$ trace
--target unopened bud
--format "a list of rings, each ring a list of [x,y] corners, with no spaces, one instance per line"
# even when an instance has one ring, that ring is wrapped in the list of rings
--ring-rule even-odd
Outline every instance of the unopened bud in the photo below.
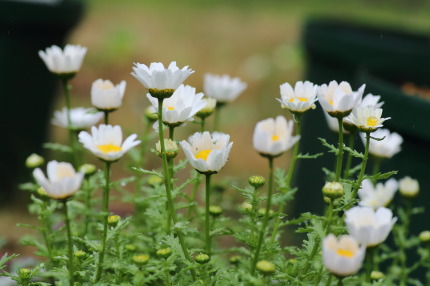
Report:
[[[399,192],[404,196],[410,198],[415,197],[419,192],[419,185],[418,181],[407,176],[408,177],[405,177],[399,181]]]
[[[195,256],[195,261],[200,264],[205,264],[209,262],[210,260],[210,256],[206,254],[202,253],[199,254]]]
[[[344,193],[343,185],[341,183],[337,182],[327,182],[322,189],[323,195],[329,198],[334,200],[335,199],[342,197]]]
[[[108,224],[114,227],[118,224],[119,221],[120,223],[121,217],[118,215],[112,215],[108,217]]]
[[[78,251],[75,251],[73,255],[77,258],[80,259],[86,258],[88,254],[84,251],[80,250],[76,250]]]
[[[247,202],[243,202],[240,207],[240,210],[244,211],[247,212],[245,211],[250,211],[252,210],[252,206],[251,204]]]
[[[166,155],[167,158],[172,159],[176,157],[178,153],[178,147],[176,142],[170,139],[164,139],[164,144]],[[156,147],[157,155],[160,157],[162,157],[162,153],[160,141],[156,143]]]
[[[160,257],[165,258],[169,257],[171,254],[172,253],[171,248],[163,248],[158,250],[157,250],[156,254]]]
[[[36,168],[40,166],[44,163],[44,158],[37,154],[33,153],[27,158],[25,163],[26,167],[31,169]]]
[[[149,259],[149,255],[143,254],[139,254],[141,255],[134,255],[132,258],[133,262],[137,264],[145,264],[147,263]]]
[[[275,265],[272,263],[266,260],[260,260],[262,261],[257,262],[256,266],[257,270],[261,272],[262,274],[266,276],[266,275],[270,275],[274,273],[276,269]]]
[[[163,183],[163,179],[158,176],[154,175],[153,175],[148,178],[148,184],[155,187],[156,186],[157,186]]]
[[[419,234],[419,238],[422,243],[429,243],[430,241],[430,231],[426,230],[428,231],[423,231]]]
[[[260,208],[258,211],[258,215],[261,217],[265,216],[266,212],[266,208]],[[268,214],[269,218],[273,218],[272,217],[274,213],[274,211],[270,209]]]
[[[42,197],[48,197],[48,193],[46,191],[43,187],[39,187],[37,190],[37,194],[41,196]]]
[[[91,164],[84,164],[80,166],[79,169],[80,172],[84,173],[85,176],[90,176],[94,174],[97,170],[97,167],[95,165]]]
[[[250,177],[249,177],[248,181],[250,185],[256,188],[263,186],[265,183],[265,178],[261,176],[252,176]]]
[[[221,215],[222,213],[222,208],[219,206],[209,206],[209,211],[210,215],[215,216],[213,217],[217,217]]]
[[[384,279],[385,277],[385,276],[382,272],[378,271],[372,271],[370,275],[370,278],[373,280],[377,280]]]
[[[205,118],[209,116],[214,112],[216,105],[216,100],[217,99],[204,97],[203,100],[206,101],[206,106],[202,109],[196,113],[196,116],[200,118]]]
[[[21,278],[26,279],[30,278],[31,274],[31,270],[27,268],[22,268],[18,270],[18,274]]]
[[[150,106],[146,108],[144,112],[145,117],[147,118],[149,122],[154,122],[158,120],[158,116],[157,112],[153,106]]]
[[[229,260],[231,264],[236,265],[238,265],[240,260],[243,258],[239,255],[233,255],[235,256],[231,256]]]
[[[125,247],[126,250],[133,252],[136,250],[136,246],[132,244],[126,244]]]

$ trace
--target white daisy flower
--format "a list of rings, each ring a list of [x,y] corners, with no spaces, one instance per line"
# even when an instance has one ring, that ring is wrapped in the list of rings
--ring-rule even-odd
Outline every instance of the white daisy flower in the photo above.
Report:
[[[328,86],[325,84],[321,85],[318,91],[318,100],[322,107],[330,116],[337,117],[344,117],[348,115],[356,105],[360,102],[365,87],[364,83],[356,92],[352,91],[350,84],[344,81],[339,84],[335,81],[331,81]]]
[[[275,119],[271,118],[258,122],[256,125],[253,136],[253,145],[256,150],[263,156],[275,157],[280,155],[286,151],[290,148],[299,140],[300,136],[292,136],[294,122],[292,120],[288,122],[283,116],[279,116]]]
[[[287,109],[294,113],[302,113],[312,108],[312,109],[316,108],[314,103],[317,99],[317,94],[318,86],[308,81],[302,82],[303,81],[298,81],[293,89],[289,83],[285,83],[280,85],[280,89],[281,99],[277,99],[281,104],[282,107]]]
[[[112,111],[117,109],[122,106],[122,101],[125,91],[126,85],[126,81],[121,81],[118,85],[114,86],[112,82],[108,80],[97,79],[97,80],[93,82],[91,90],[91,101],[93,106],[100,110],[105,111]]]
[[[408,176],[407,176],[399,180],[399,190],[400,192],[403,196],[411,198],[416,196],[419,192],[419,185],[418,181]]]
[[[387,206],[392,200],[395,194],[398,189],[398,183],[395,179],[391,178],[383,184],[384,183],[377,183],[375,187],[372,182],[368,179],[363,180],[361,187],[358,193],[360,200],[359,205],[365,207],[370,207],[374,209],[377,209],[381,207]]]
[[[65,199],[71,196],[80,188],[84,175],[82,172],[75,172],[74,168],[70,163],[64,162],[50,161],[47,165],[47,172],[48,178],[46,178],[44,174],[40,168],[38,168],[33,171],[33,175],[37,182],[46,192],[51,198],[58,199]]]
[[[206,74],[204,80],[204,91],[207,96],[216,99],[220,103],[225,103],[234,101],[242,92],[246,89],[247,85],[246,83],[241,81],[238,77],[232,78],[228,75],[218,75]]]
[[[184,140],[180,142],[180,144],[191,166],[201,173],[208,174],[213,174],[219,172],[227,162],[229,154],[233,144],[233,142],[229,142],[230,135],[218,133],[214,139],[209,132],[198,133],[198,132],[189,138],[188,142]]]
[[[72,108],[70,111],[71,128],[74,130],[82,130],[90,127],[94,125],[103,118],[103,112],[93,112],[96,110],[89,108],[77,107],[79,108]],[[67,109],[68,108],[64,108],[60,111],[55,111],[54,116],[51,121],[51,123],[57,126],[61,127],[68,128]]]
[[[361,102],[357,105],[366,107],[370,106],[374,106],[377,108],[381,108],[384,103],[385,102],[379,102],[381,98],[382,97],[378,95],[374,95],[370,93],[368,94],[362,98]]]
[[[211,115],[215,110],[217,101],[215,100],[217,99],[207,97],[203,97],[202,100],[206,101],[206,105],[200,110],[196,113],[196,116],[201,118],[205,118]]]
[[[381,118],[382,113],[382,109],[378,108],[374,106],[361,106],[357,108],[354,108],[352,112],[345,120],[347,122],[356,126],[360,131],[365,132],[374,132],[379,128],[383,126],[382,123],[391,117],[385,118]]]
[[[178,126],[187,121],[192,121],[195,114],[199,111],[206,106],[206,101],[202,100],[203,96],[203,93],[196,93],[196,89],[190,86],[186,85],[180,85],[173,94],[172,96],[163,100],[163,104],[162,115],[163,123],[170,126]],[[158,110],[158,100],[154,97],[147,93],[147,97],[151,103],[155,110]]]
[[[123,143],[122,139],[123,139],[121,127],[117,125],[116,126],[101,124],[98,128],[94,126],[91,129],[92,135],[87,132],[83,131],[79,133],[79,141],[83,144],[85,148],[89,150],[96,156],[101,159],[105,161],[115,161],[119,159],[130,149],[139,144],[140,144],[140,140],[135,140],[138,136],[135,134],[130,135]]]
[[[400,152],[401,148],[400,146],[403,142],[403,138],[399,134],[394,132],[390,134],[390,131],[386,129],[379,129],[372,133],[372,137],[377,138],[384,139],[380,141],[370,138],[369,153],[374,156],[382,158],[390,158],[399,152]],[[365,134],[361,132],[361,138],[364,145],[366,141]]]
[[[52,73],[59,74],[73,74],[79,71],[81,67],[84,57],[88,49],[79,45],[66,45],[63,51],[59,46],[54,45],[47,48],[46,51],[39,51],[39,55],[42,59],[47,67]]]
[[[397,220],[390,209],[383,207],[378,208],[376,211],[372,208],[356,206],[345,212],[346,217],[345,222],[348,228],[349,233],[361,244],[365,245],[366,247],[379,245],[381,243],[387,238],[394,224]]]
[[[178,88],[189,75],[191,75],[194,71],[190,69],[186,66],[181,69],[178,68],[175,61],[170,63],[169,68],[165,68],[163,64],[154,62],[150,64],[149,68],[144,64],[136,63],[131,74],[145,86],[153,96],[157,97],[166,98],[171,96],[174,90]]]
[[[365,254],[365,246],[359,246],[356,240],[352,236],[348,235],[340,236],[338,240],[333,234],[329,234],[328,236],[324,238],[322,248],[322,257],[324,266],[332,273],[339,276],[347,276],[352,275],[358,272],[362,265]]]

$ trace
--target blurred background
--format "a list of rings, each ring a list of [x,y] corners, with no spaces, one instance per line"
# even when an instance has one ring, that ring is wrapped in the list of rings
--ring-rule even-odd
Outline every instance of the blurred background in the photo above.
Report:
[[[430,80],[430,72],[426,73],[430,65],[430,2],[423,0],[398,0],[372,1],[362,0],[340,1],[329,0],[291,1],[228,0],[208,1],[191,0],[171,1],[110,0],[66,1],[45,0],[33,1],[2,1],[0,7],[0,76],[2,102],[1,126],[7,131],[1,136],[5,144],[2,148],[0,191],[3,197],[0,213],[0,235],[12,243],[28,230],[14,227],[16,223],[34,223],[35,219],[28,215],[26,210],[29,194],[18,189],[16,184],[31,179],[29,170],[23,168],[25,158],[35,151],[44,155],[47,161],[58,158],[58,154],[41,149],[41,143],[45,141],[67,143],[67,131],[48,123],[54,111],[64,107],[63,96],[58,82],[49,74],[36,52],[51,45],[78,44],[89,47],[81,70],[72,81],[72,107],[91,107],[90,90],[92,82],[99,78],[108,79],[115,83],[126,80],[127,86],[122,108],[111,115],[111,122],[122,126],[126,133],[141,133],[143,112],[149,104],[144,87],[130,75],[133,63],[169,62],[176,61],[179,67],[189,65],[195,72],[185,82],[202,92],[204,73],[236,75],[249,84],[247,88],[237,100],[222,110],[221,131],[230,134],[234,144],[228,164],[215,179],[244,186],[249,175],[267,175],[267,162],[252,149],[252,135],[255,124],[260,120],[278,115],[291,116],[278,102],[280,84],[287,82],[293,85],[299,80],[310,80],[319,85],[333,79],[338,81],[347,80],[357,89],[364,81],[363,76],[383,73],[381,67],[403,71],[401,76],[389,74],[390,81],[399,84],[413,79],[405,78],[415,71],[419,87],[426,87]],[[320,134],[335,137],[329,133],[322,115],[315,110],[306,123],[309,127],[304,135],[309,137],[308,146],[302,146],[302,153],[323,150],[316,139]],[[319,168],[310,169],[304,164],[298,167],[305,179],[315,184],[302,187],[304,196],[315,195],[315,200],[321,201],[320,190],[324,177]],[[400,126],[398,131],[405,131],[413,150],[417,150],[415,143],[426,150],[430,134],[420,138],[421,129],[410,135],[407,130],[415,127],[414,118],[403,115],[398,119],[407,125]],[[174,135],[178,140],[185,139],[199,128],[190,122],[186,127],[178,128]],[[129,173],[124,158],[113,170],[114,179]],[[148,154],[148,169],[160,167],[160,160],[152,154]],[[289,160],[288,153],[275,161],[278,167],[287,167]],[[226,191],[238,204],[243,200],[229,187]],[[379,63],[364,67],[360,64],[366,55],[369,63]],[[425,99],[415,104],[430,111]],[[419,159],[428,160],[429,154],[417,153]],[[427,124],[429,117],[420,117],[421,124]],[[303,210],[319,210],[318,205]],[[407,67],[396,60],[412,63]],[[100,164],[88,154],[89,161]],[[345,49],[344,43],[356,46]],[[32,64],[38,66],[36,72],[31,69]],[[391,58],[378,60],[389,54]],[[412,52],[411,58],[403,57]],[[41,81],[48,81],[42,88]],[[395,114],[384,113],[395,118]]]

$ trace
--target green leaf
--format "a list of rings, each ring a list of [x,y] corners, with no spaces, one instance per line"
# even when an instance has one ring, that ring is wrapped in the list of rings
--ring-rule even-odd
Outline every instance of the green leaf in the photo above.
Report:
[[[139,167],[131,167],[132,170],[145,174],[157,176],[164,179],[164,177],[162,173],[158,172],[153,170],[151,171],[144,169],[143,169]]]
[[[57,143],[44,143],[43,146],[43,148],[66,153],[72,153],[73,151],[74,150],[70,147],[69,146]]]
[[[315,159],[319,157],[324,155],[324,153],[319,153],[311,155],[309,153],[303,154],[299,153],[301,154],[298,154],[297,159]]]
[[[383,179],[387,179],[391,177],[393,175],[397,174],[398,172],[399,171],[396,170],[392,171],[384,173],[380,173],[380,172],[374,175],[368,176],[369,175],[364,176],[364,179],[368,179],[374,181],[375,181]]]
[[[361,153],[355,150],[354,150],[347,146],[344,146],[344,150],[351,154],[353,156],[357,158],[359,158],[363,159],[364,158],[364,154]]]
[[[338,152],[338,148],[337,148],[333,145],[328,143],[324,138],[318,138],[321,142],[323,146],[327,147],[329,150],[329,152],[337,154]]]

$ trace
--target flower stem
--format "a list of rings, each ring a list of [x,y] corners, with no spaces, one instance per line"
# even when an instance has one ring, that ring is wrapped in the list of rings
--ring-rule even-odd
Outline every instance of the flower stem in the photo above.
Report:
[[[85,211],[86,209],[85,218],[84,231],[84,235],[85,237],[88,233],[89,226],[91,214],[90,215],[91,205],[91,189],[90,178],[85,178],[83,184],[83,189],[85,196]]]
[[[221,108],[225,105],[222,103],[217,102],[216,107],[214,113],[214,126],[213,130],[216,131],[220,130],[219,129],[220,122],[220,118]]]
[[[373,167],[372,174],[375,175],[378,173],[379,173],[382,160],[382,158],[374,156],[372,156],[373,160]],[[373,180],[374,185],[376,182],[376,180]]]
[[[201,119],[201,132],[203,133],[205,130],[205,125],[206,119],[207,118],[203,117]]]
[[[353,188],[352,198],[356,198],[358,190],[361,186],[361,185],[365,171],[368,158],[369,149],[370,139],[370,132],[367,132],[366,134],[366,138],[365,151],[359,176],[356,182],[354,189]]]
[[[264,238],[265,231],[268,223],[269,218],[269,214],[271,206],[271,202],[273,183],[273,157],[268,157],[269,163],[269,179],[268,194],[266,206],[265,213],[263,220],[263,224],[260,230],[257,247],[252,261],[251,268],[251,274],[254,275],[256,267],[259,257]]]
[[[348,179],[352,161],[352,154],[350,153],[348,153],[344,173],[344,178],[347,179]],[[354,150],[355,142],[355,131],[349,134],[349,142],[348,147]]]
[[[104,120],[106,125],[110,124],[109,123],[109,112],[108,111],[104,111]]]
[[[74,167],[78,166],[77,152],[75,142],[76,140],[74,135],[73,126],[70,113],[71,112],[70,95],[70,87],[68,83],[68,79],[64,78],[62,80],[62,84],[65,98],[66,110],[67,123],[67,127],[69,134],[69,145],[71,149],[72,147],[72,159]]]
[[[343,286],[344,285],[343,282],[344,277],[337,276],[339,277],[337,277],[338,279],[338,286]]]
[[[400,261],[401,265],[401,274],[400,285],[406,285],[407,277],[408,277],[407,260],[407,256],[405,250],[405,240],[407,240],[409,229],[410,220],[412,209],[412,203],[411,199],[407,198],[406,197],[405,204],[405,219],[402,224],[399,233],[399,237],[398,241],[400,255],[399,256]]]
[[[376,248],[377,247],[368,247],[366,250],[366,256],[365,254],[366,260],[366,282],[370,282],[371,280],[371,273],[374,269],[374,256]]]
[[[163,132],[162,113],[163,98],[158,98],[158,115],[159,133],[159,137],[162,156],[162,160],[164,175],[164,182],[166,191],[168,207],[168,212],[170,212],[171,218],[175,225],[178,221],[174,207],[173,202],[171,191],[171,182],[170,173],[168,169],[168,165],[165,148]],[[185,244],[184,236],[180,230],[176,230],[177,235],[184,255],[189,262],[192,262],[189,254]],[[194,269],[190,269],[193,279],[196,280],[196,273]]]
[[[339,140],[336,168],[335,178],[335,182],[339,182],[342,168],[343,150],[343,123],[342,125],[343,118],[341,117],[338,118],[339,134],[338,140]]]
[[[103,228],[102,245],[102,249],[99,255],[99,259],[98,262],[96,275],[95,282],[99,281],[100,280],[102,271],[104,259],[106,248],[106,244],[108,228],[109,205],[110,180],[110,170],[111,162],[106,161],[105,164],[105,187],[103,193],[103,204],[102,208],[103,220]]]
[[[68,257],[69,255],[68,265],[70,284],[71,286],[74,285],[74,274],[73,255],[73,250],[72,239],[70,223],[70,219],[68,213],[68,211],[67,200],[63,200],[64,209],[65,215],[65,222],[67,231],[68,247]]]
[[[195,202],[198,189],[199,186],[201,182],[201,174],[194,170],[195,174],[194,180],[195,179],[191,196],[190,201],[189,199],[190,205],[190,206],[188,208],[186,215],[186,216],[189,220],[192,212],[195,208],[195,204],[191,204]]]
[[[209,216],[210,196],[210,180],[211,176],[210,174],[206,174],[206,187],[205,214],[205,228],[206,246],[206,250],[208,255],[210,256],[211,254],[211,245],[210,226]]]

